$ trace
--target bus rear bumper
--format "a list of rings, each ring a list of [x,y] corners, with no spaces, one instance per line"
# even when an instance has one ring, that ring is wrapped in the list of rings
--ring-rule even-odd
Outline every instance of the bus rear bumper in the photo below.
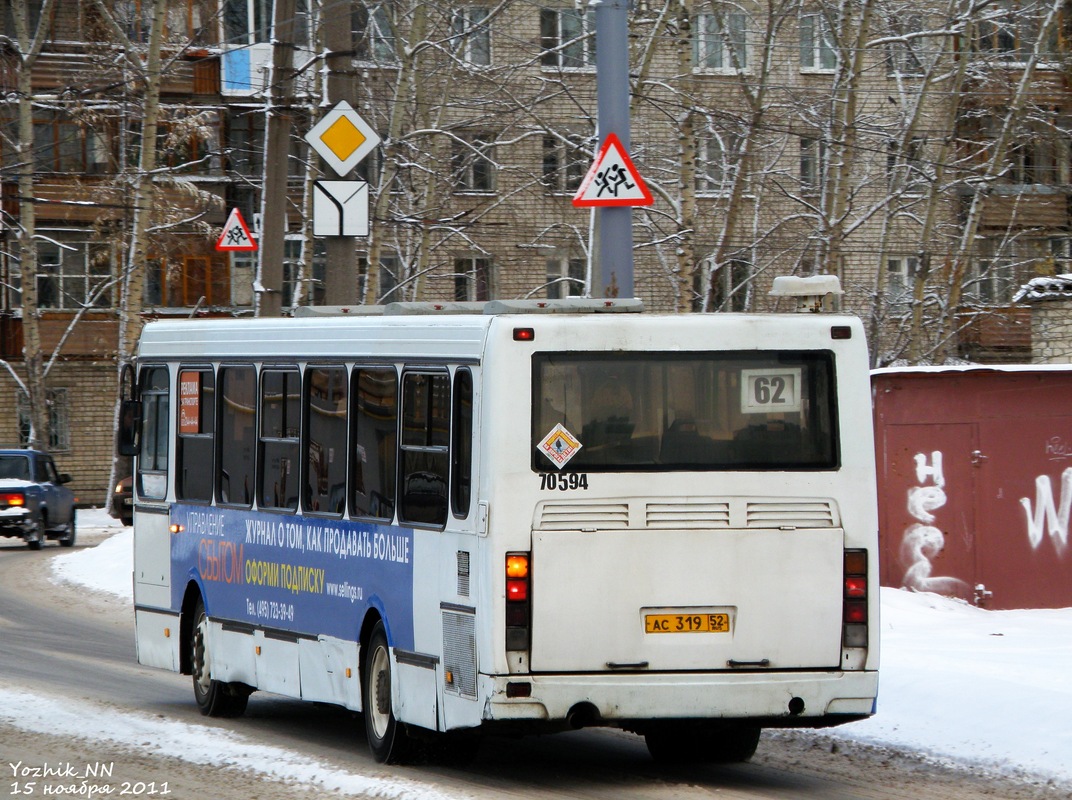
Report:
[[[634,722],[661,719],[749,719],[767,727],[823,727],[864,718],[874,713],[878,686],[878,673],[874,671],[845,672],[628,674],[596,675],[483,676],[490,696],[484,708],[484,722],[573,723],[627,727]]]

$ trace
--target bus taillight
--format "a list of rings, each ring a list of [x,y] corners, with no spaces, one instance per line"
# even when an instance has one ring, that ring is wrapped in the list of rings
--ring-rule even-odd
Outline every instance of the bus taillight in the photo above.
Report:
[[[843,646],[848,647],[866,647],[868,643],[868,589],[867,550],[845,550],[844,556],[843,601]]]
[[[506,582],[506,649],[510,651],[522,651],[529,649],[530,610],[529,599],[530,577],[530,562],[529,553],[515,553],[507,553],[505,566]]]

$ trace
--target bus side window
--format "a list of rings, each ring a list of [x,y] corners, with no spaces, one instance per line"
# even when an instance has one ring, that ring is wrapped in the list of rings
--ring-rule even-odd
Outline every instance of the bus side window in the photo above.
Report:
[[[263,508],[296,510],[298,502],[300,415],[300,377],[297,369],[263,369],[261,375],[259,459],[259,484],[258,505]]]
[[[470,370],[460,367],[455,373],[451,455],[451,504],[453,514],[459,518],[466,518],[469,512],[472,486],[473,424],[473,379]]]
[[[168,484],[169,418],[169,376],[166,368],[158,367],[145,370],[143,374],[141,394],[143,411],[138,464],[138,497],[151,499],[162,499],[166,497]]]
[[[352,516],[390,521],[393,517],[395,508],[398,402],[398,380],[395,368],[353,369],[351,396],[352,441],[350,449],[350,511]]]
[[[304,485],[303,509],[310,512],[342,515],[345,503],[347,412],[347,375],[344,367],[308,367],[305,374],[305,401],[307,433],[304,442],[303,462],[306,470]]]
[[[400,483],[399,518],[401,522],[439,526],[446,523],[448,503],[448,488],[450,405],[450,379],[448,374],[410,372],[404,375],[402,389],[402,423],[400,449]]]
[[[252,366],[229,366],[219,370],[219,382],[221,390],[218,443],[218,472],[216,478],[216,487],[218,502],[248,507],[252,505],[254,480],[256,373]]]
[[[178,499],[211,502],[214,470],[213,458],[215,446],[215,378],[212,370],[198,369],[181,369],[178,380],[179,421],[176,454],[176,495]]]

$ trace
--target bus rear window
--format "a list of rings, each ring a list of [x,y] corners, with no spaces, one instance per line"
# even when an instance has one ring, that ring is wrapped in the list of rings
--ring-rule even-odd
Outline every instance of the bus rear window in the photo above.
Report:
[[[838,465],[833,359],[830,353],[779,351],[624,355],[581,353],[541,354],[534,357],[532,433],[533,469],[576,471],[742,470],[788,470],[831,469]]]

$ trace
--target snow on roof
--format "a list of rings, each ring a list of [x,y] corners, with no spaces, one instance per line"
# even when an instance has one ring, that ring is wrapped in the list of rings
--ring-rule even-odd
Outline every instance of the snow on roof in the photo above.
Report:
[[[1072,364],[960,364],[956,365],[908,366],[894,366],[871,369],[871,377],[885,375],[908,374],[986,372],[1026,373],[1039,372],[1072,372]]]
[[[1049,300],[1072,299],[1072,274],[1063,274],[1051,277],[1041,277],[1032,279],[1028,283],[1021,287],[1013,299],[1014,302],[1036,302]]]

